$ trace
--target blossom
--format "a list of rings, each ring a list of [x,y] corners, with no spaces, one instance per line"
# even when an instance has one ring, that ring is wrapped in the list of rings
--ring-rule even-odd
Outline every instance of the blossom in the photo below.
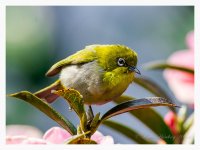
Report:
[[[38,134],[40,131],[37,129],[33,127],[29,126],[16,125],[12,125],[12,126],[7,127],[6,131],[7,133],[6,140],[6,144],[63,144],[67,139],[71,137],[71,134],[65,130],[59,127],[53,127],[46,131],[43,136],[42,136]],[[91,137],[91,139],[97,142],[97,144],[114,144],[114,141],[112,137],[110,136],[105,136],[101,133],[98,131],[96,131]],[[24,130],[25,131],[26,128],[26,131],[27,132],[25,132],[20,132]],[[25,128],[23,127],[27,127]],[[37,131],[38,133],[36,133]]]
[[[171,111],[169,112],[165,115],[164,122],[165,120],[165,122],[168,126],[173,134],[176,135],[178,133],[177,126],[177,117],[175,113]]]
[[[47,142],[43,140],[42,139],[43,133],[38,129],[32,126],[22,125],[8,125],[6,128],[6,144],[46,144]]]
[[[157,144],[166,144],[166,142],[164,140],[160,139],[157,141]]]
[[[7,126],[6,127],[6,135],[9,136],[21,135],[30,137],[41,138],[43,134],[40,130],[32,126],[24,125],[9,125]]]
[[[179,100],[184,103],[192,105],[194,102],[194,75],[192,74],[181,71],[169,69],[166,69],[164,72],[164,76],[170,88],[178,100]],[[170,64],[185,67],[192,69],[194,69],[194,32],[191,32],[187,34],[186,38],[186,42],[188,49],[184,50],[181,50],[174,53],[169,57],[168,62]]]

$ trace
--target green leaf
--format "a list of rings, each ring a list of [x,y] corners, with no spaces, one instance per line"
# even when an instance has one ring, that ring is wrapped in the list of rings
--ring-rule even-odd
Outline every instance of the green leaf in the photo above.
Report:
[[[153,81],[145,77],[137,77],[139,78],[135,78],[134,82],[147,90],[156,96],[161,97],[168,99],[170,99],[170,98],[162,88],[157,84]]]
[[[135,111],[131,111],[130,113],[137,118],[146,125],[150,129],[161,138],[167,143],[170,144],[174,143],[174,142],[173,138],[169,138],[169,137],[173,137],[173,134],[172,134],[170,129],[169,128],[165,123],[163,119],[156,111],[151,108],[146,108],[148,109],[139,109]]]
[[[184,129],[184,133],[182,134],[184,134],[190,129],[193,124],[194,120],[194,114],[192,113],[187,119],[184,123],[183,126]]]
[[[84,106],[83,98],[81,94],[76,90],[71,88],[70,89],[66,89],[63,85],[61,90],[54,91],[53,93],[63,97],[66,101],[68,101],[69,104],[72,109],[76,112],[80,119],[81,119],[84,114],[86,114]]]
[[[132,129],[117,122],[116,122],[109,120],[107,120],[103,122],[103,124],[117,131],[118,132],[119,132],[129,138],[137,143],[142,144],[155,144],[155,142],[151,141],[146,139],[138,133]]]
[[[173,143],[173,139],[169,139],[168,137],[173,137],[173,134],[172,134],[170,129],[169,128],[165,123],[161,115],[151,108],[147,108],[145,109],[139,109],[134,111],[130,111],[129,113],[138,119],[146,125],[151,130],[160,137],[163,135],[166,135],[162,137],[163,141],[164,139],[166,143]],[[123,97],[119,99],[121,100],[119,101],[113,101],[116,102],[118,104],[124,100]],[[134,99],[133,97],[132,99]]]
[[[176,105],[168,101],[167,99],[159,97],[148,97],[146,98],[138,99],[125,102],[118,105],[114,107],[108,111],[102,116],[101,121],[102,121],[114,116],[127,112],[137,109],[147,108],[155,106],[174,106],[172,107],[176,106]]]
[[[80,123],[82,131],[84,132],[88,130],[87,127],[87,115],[85,113],[80,120]]]
[[[167,69],[173,69],[186,72],[189,73],[194,74],[194,70],[186,67],[176,65],[170,64],[166,62],[160,61],[154,61],[156,62],[151,62],[146,65],[145,66],[146,69],[157,69],[155,70],[162,69],[160,70]]]
[[[91,136],[94,132],[95,134],[95,132],[97,129],[99,124],[97,123],[99,123],[100,113],[97,113],[93,119],[90,125]]]
[[[80,125],[77,125],[77,134],[82,134],[83,132],[83,131]]]
[[[194,135],[195,133],[194,124],[192,124],[188,131],[184,134],[182,143],[185,144],[193,144],[194,142]]]
[[[120,103],[125,102],[130,100],[134,100],[136,98],[126,95],[122,95],[113,100],[114,102],[119,104]]]
[[[171,99],[163,89],[157,84],[151,80],[145,77],[137,77],[139,78],[135,78],[134,82],[150,92],[156,96],[165,98],[169,100],[171,100]],[[174,113],[175,111],[174,107],[169,107],[169,109],[171,109]],[[172,101],[171,102],[172,104]]]
[[[186,119],[187,111],[187,106],[186,105],[182,105],[178,112],[177,116],[178,122],[181,126],[182,126]]]
[[[11,97],[14,97],[24,101],[27,102],[35,107],[41,111],[49,117],[55,121],[70,133],[70,134],[75,135],[76,133],[76,129],[74,125],[68,120],[66,119],[60,114],[49,105],[49,104],[42,100],[37,97],[31,93],[27,91],[21,91],[21,92],[8,95]]]

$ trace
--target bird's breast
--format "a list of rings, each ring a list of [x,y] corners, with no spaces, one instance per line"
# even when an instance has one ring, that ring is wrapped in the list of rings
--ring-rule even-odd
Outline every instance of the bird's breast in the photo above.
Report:
[[[104,80],[104,77],[106,72],[99,66],[98,65],[96,61],[92,62],[90,62],[85,64],[79,65],[74,65],[66,66],[66,67],[62,69],[60,76],[61,83],[67,88],[72,88],[77,90],[82,94],[85,104],[90,104],[88,105],[95,104],[103,104],[114,99],[115,98],[121,95],[127,88],[130,83],[131,83],[132,79],[130,81],[130,77],[134,75],[132,75],[124,74],[119,77],[111,75],[111,77],[108,77],[108,80]],[[114,80],[115,82],[112,81]]]
[[[83,96],[85,103],[87,103],[95,101],[95,99],[98,99],[98,96],[103,94],[104,93],[104,89],[102,87],[102,78],[103,70],[99,67],[95,61],[94,62],[90,62],[85,64],[79,65],[74,65],[66,66],[66,67],[62,69],[60,76],[61,83],[66,87],[69,88],[73,88],[79,91]]]

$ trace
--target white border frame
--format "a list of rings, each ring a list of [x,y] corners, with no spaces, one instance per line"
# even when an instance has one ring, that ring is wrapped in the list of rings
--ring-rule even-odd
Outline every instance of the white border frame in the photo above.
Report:
[[[110,148],[119,149],[123,148],[124,150],[137,149],[147,150],[152,149],[157,150],[155,149],[164,150],[175,149],[179,148],[189,150],[187,149],[193,150],[200,149],[200,104],[199,106],[200,100],[200,0],[1,0],[0,3],[0,40],[0,66],[1,70],[0,81],[0,111],[1,109],[0,118],[1,116],[0,123],[0,149],[6,149],[10,150],[11,149],[16,150],[16,145],[5,145],[5,126],[6,122],[5,119],[6,113],[5,100],[6,86],[5,81],[6,76],[5,75],[6,69],[5,65],[6,59],[6,24],[5,20],[6,16],[6,6],[64,6],[62,5],[69,6],[195,6],[195,144],[193,145],[139,145],[129,144],[117,145],[119,144],[113,145],[95,145],[90,146],[86,145],[74,145],[70,146],[62,145],[53,145],[49,146],[37,145],[32,146],[30,145],[24,146],[26,145],[17,145],[17,149],[26,150],[30,147],[33,150],[44,149],[42,150],[51,149],[64,149],[62,150],[71,149],[75,149],[73,150],[79,149],[84,150],[93,149],[97,149],[97,150]]]
[[[7,6],[13,5],[17,6],[30,5],[39,6],[43,5],[48,6],[53,6],[68,5],[81,6],[94,6],[92,5],[98,6],[96,5],[106,6],[110,5],[115,6],[119,6],[132,5],[136,6],[140,5],[143,6],[150,5],[148,6],[169,5],[174,5],[172,6],[181,5],[193,5],[197,2],[194,0],[125,0],[127,1],[121,0],[33,0],[1,0],[4,1],[4,5],[9,5]]]

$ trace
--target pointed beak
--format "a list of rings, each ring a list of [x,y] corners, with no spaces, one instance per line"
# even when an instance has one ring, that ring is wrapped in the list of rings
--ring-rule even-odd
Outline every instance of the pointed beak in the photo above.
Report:
[[[129,68],[129,70],[138,74],[141,75],[140,71],[134,66],[129,66],[128,70]]]

